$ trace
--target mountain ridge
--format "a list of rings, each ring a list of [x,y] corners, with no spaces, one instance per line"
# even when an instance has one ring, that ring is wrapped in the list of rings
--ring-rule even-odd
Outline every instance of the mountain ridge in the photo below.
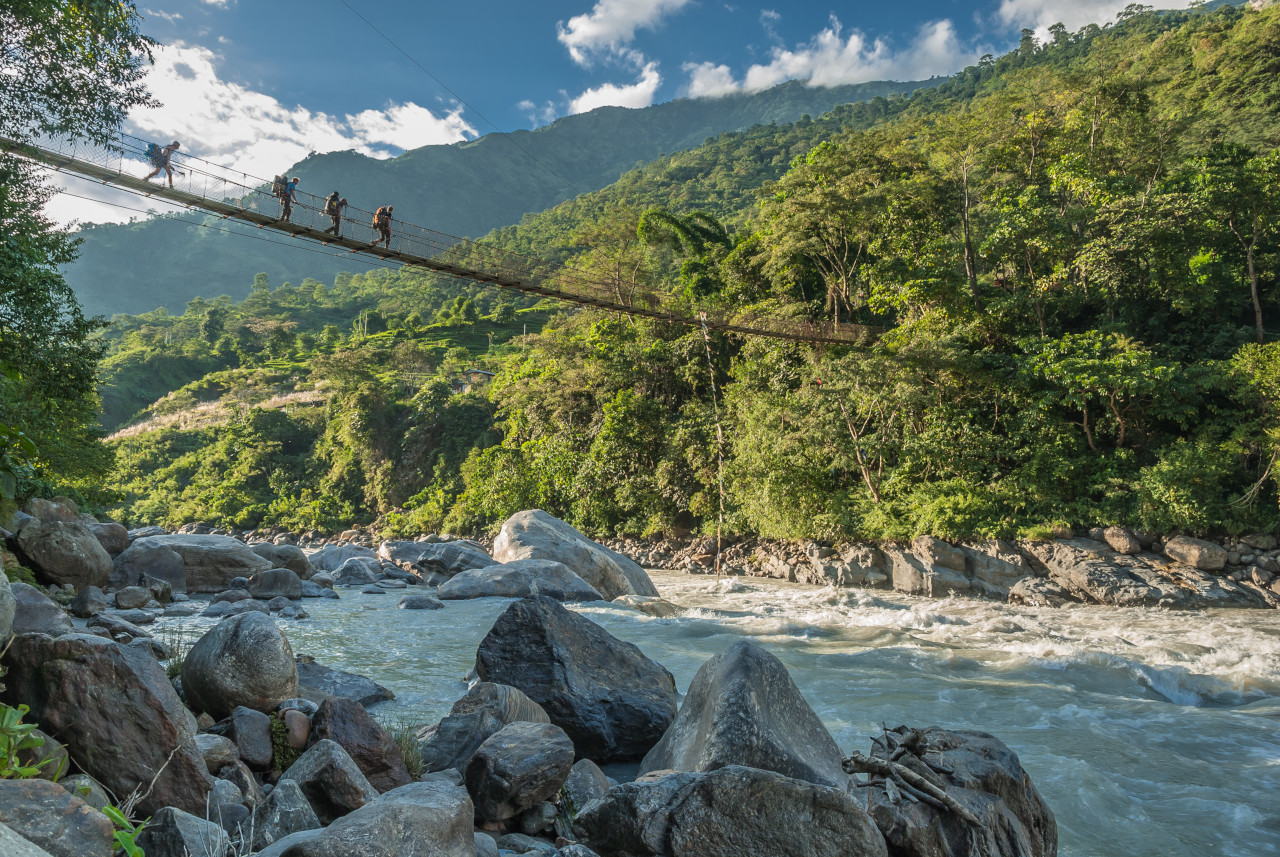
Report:
[[[531,131],[497,132],[466,142],[410,150],[393,159],[377,160],[350,150],[309,156],[286,171],[303,178],[302,188],[323,195],[336,188],[356,206],[369,209],[391,202],[403,220],[462,237],[477,237],[572,198],[605,187],[636,166],[668,153],[694,147],[709,137],[754,126],[797,121],[807,114],[821,115],[842,104],[906,94],[946,79],[936,78],[928,81],[874,82],[827,88],[791,81],[756,94],[734,94],[715,99],[680,99],[644,108],[601,107]],[[126,223],[84,226],[79,260],[63,271],[88,314],[140,313],[159,307],[178,312],[194,296],[211,298],[226,292],[230,284],[248,283],[261,271],[276,283],[306,276],[328,279],[352,266],[345,256],[327,261],[312,248],[258,247],[224,232],[193,229],[218,220],[196,212]],[[183,272],[181,287],[173,282],[175,270]],[[139,257],[152,260],[144,269],[135,264]]]

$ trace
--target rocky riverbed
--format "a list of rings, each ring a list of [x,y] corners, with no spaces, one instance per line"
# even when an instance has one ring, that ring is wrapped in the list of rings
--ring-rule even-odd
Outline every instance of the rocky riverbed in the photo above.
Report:
[[[1078,606],[1071,610],[959,597],[956,586],[941,600],[847,588],[653,574],[540,512],[516,515],[492,545],[434,539],[361,547],[358,538],[303,551],[283,537],[251,546],[217,533],[133,532],[107,545],[64,504],[49,504],[39,522],[79,524],[111,559],[103,582],[11,588],[16,604],[5,702],[36,701],[31,716],[64,743],[77,774],[117,795],[139,788],[150,857],[200,848],[226,854],[407,854],[556,853],[567,855],[710,854],[1050,854],[1078,854],[1135,854],[1254,853],[1280,842],[1266,797],[1278,784],[1261,772],[1242,793],[1231,768],[1203,749],[1232,745],[1243,758],[1273,758],[1276,747],[1262,732],[1279,691],[1275,622],[1235,622],[1253,611],[1214,610],[1197,614],[1210,633],[1193,642],[1142,629],[1167,612]],[[1168,566],[1197,567],[1211,547],[1170,541],[1144,556],[1062,539],[1041,559],[1023,553],[1026,580],[1053,581],[1052,566],[1107,568],[1116,589],[1168,586],[1163,599],[1110,602],[1185,606]],[[94,853],[102,819],[77,807],[93,795],[0,787],[0,821],[53,855]],[[970,581],[983,579],[966,546],[921,542],[871,560],[931,582],[945,569]],[[1216,638],[1223,623],[1267,667],[1225,666],[1234,647]],[[1172,807],[1181,793],[1214,814],[1233,806],[1231,824],[1195,824],[1196,810]],[[1216,766],[1189,791],[1182,766],[1195,758]],[[809,546],[809,569],[848,563],[822,546]],[[55,808],[57,817],[86,819],[52,832],[30,821]],[[1263,590],[1227,575],[1210,574],[1222,592]],[[1052,550],[1087,553],[1056,561]]]

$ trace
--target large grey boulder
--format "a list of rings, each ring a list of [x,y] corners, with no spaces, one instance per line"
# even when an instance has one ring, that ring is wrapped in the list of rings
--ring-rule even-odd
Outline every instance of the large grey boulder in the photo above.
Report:
[[[130,543],[128,532],[124,526],[115,522],[85,522],[99,543],[110,556],[115,556],[127,549]]]
[[[202,817],[171,807],[165,807],[156,813],[148,820],[136,842],[143,850],[147,857],[224,857],[230,850],[231,842],[225,830],[217,824]]]
[[[1044,802],[1015,754],[999,740],[980,732],[946,730],[934,727],[921,731],[923,752],[904,756],[898,761],[938,785],[982,822],[978,831],[950,811],[941,812],[925,802],[890,801],[882,789],[874,787],[865,790],[871,813],[895,857],[963,857],[976,853],[996,857],[1054,857],[1057,852],[1057,827],[1052,811]],[[883,757],[884,751],[875,744],[871,755]]]
[[[355,545],[343,545],[341,546],[327,546],[312,554],[308,558],[313,568],[317,571],[334,572],[348,560],[352,558],[363,558],[373,560],[377,558],[375,553],[371,549]]]
[[[13,831],[56,857],[111,857],[113,850],[113,827],[104,815],[57,784],[44,779],[18,780],[0,779],[0,822]]]
[[[764,857],[886,857],[889,853],[881,833],[861,805],[862,796],[744,766],[731,766],[705,773],[676,773],[654,781],[622,784],[580,811],[574,822],[583,844],[602,854],[632,857]]]
[[[827,786],[844,788],[849,778],[842,770],[843,753],[801,694],[782,662],[752,641],[741,640],[704,663],[691,682],[675,721],[641,763],[640,773],[657,770],[708,771],[736,763]]]
[[[302,579],[293,571],[286,568],[273,568],[258,573],[249,578],[248,591],[253,598],[261,600],[270,600],[274,598],[281,597],[292,600],[302,599]]]
[[[564,729],[573,741],[579,755],[602,763],[640,759],[659,740],[676,714],[675,680],[665,668],[645,656],[634,644],[621,641],[590,620],[569,611],[553,598],[539,597],[516,601],[499,617],[478,648],[476,669],[480,679],[517,687],[544,709],[552,722]]]
[[[251,550],[256,554],[271,563],[272,567],[289,569],[295,573],[300,580],[306,580],[310,578],[314,570],[312,564],[302,549],[294,545],[277,545],[269,543],[260,543],[251,546]]]
[[[17,545],[39,577],[60,585],[70,584],[77,590],[92,585],[100,587],[107,587],[112,569],[111,557],[86,525],[77,521],[37,521],[27,522],[17,533]]]
[[[419,744],[419,753],[426,771],[433,772],[452,768],[461,773],[465,771],[477,748],[487,739],[508,724],[518,722],[551,723],[546,712],[522,692],[514,687],[482,681],[473,686],[464,697],[455,702],[449,714],[439,724],[426,730]]]
[[[1112,525],[1104,530],[1104,539],[1109,546],[1118,553],[1128,555],[1140,553],[1142,549],[1142,543],[1132,531],[1127,528]]]
[[[321,665],[308,656],[298,656],[296,663],[296,670],[298,678],[298,696],[319,704],[326,697],[341,697],[355,700],[367,708],[379,702],[394,699],[393,692],[366,677]]]
[[[11,587],[6,575],[0,569],[0,648],[6,643],[12,634],[13,621],[16,609],[16,600],[12,592]]]
[[[193,739],[196,729],[195,718],[184,706],[157,660],[148,652],[89,634],[69,634],[55,639],[38,633],[16,636],[3,663],[8,669],[4,700],[11,704],[25,703],[31,706],[30,720],[61,739],[78,767],[117,795],[130,795],[137,787],[148,793],[138,806],[143,813],[151,813],[166,805],[203,814],[206,795],[213,786],[205,762]]]
[[[12,634],[33,633],[40,633],[55,637],[72,632],[72,621],[65,611],[41,590],[21,582],[9,583],[15,607],[11,622]]]
[[[332,740],[322,740],[308,749],[282,774],[281,781],[289,780],[294,781],[312,807],[321,823],[326,825],[376,799],[378,793],[343,748]]]
[[[282,851],[280,857],[447,857],[475,857],[476,851],[472,825],[474,812],[471,801],[463,788],[448,781],[429,780],[400,787],[337,820],[320,833]]]
[[[531,559],[463,571],[441,584],[436,593],[441,600],[460,600],[492,596],[518,598],[542,595],[561,601],[596,601],[602,599],[601,594],[561,562]]]
[[[1007,599],[1010,590],[1022,580],[1032,577],[1037,573],[1029,560],[1013,543],[998,538],[965,543],[957,548],[965,554],[967,571],[970,576],[973,594],[978,594],[1003,600]]]
[[[173,593],[186,593],[186,584],[183,557],[171,547],[150,537],[142,537],[134,540],[126,550],[115,557],[110,583],[114,589],[132,585],[143,585],[148,580],[160,580],[169,584]]]
[[[913,553],[894,548],[885,548],[884,553],[890,563],[893,587],[896,591],[908,594],[939,598],[957,594],[968,595],[973,586],[964,572],[949,566],[933,564]]]
[[[351,699],[331,696],[322,701],[312,719],[311,743],[329,739],[341,745],[375,789],[384,793],[412,782],[403,757],[403,752],[392,736],[367,712],[363,705]]]
[[[1164,553],[1179,563],[1206,571],[1219,571],[1225,566],[1227,559],[1227,551],[1219,545],[1206,541],[1185,536],[1175,536],[1167,541],[1164,546]]]
[[[564,564],[609,600],[626,594],[658,596],[658,591],[642,568],[632,560],[589,539],[570,525],[541,510],[527,510],[515,514],[505,522],[494,542],[493,559],[503,563],[527,559],[553,560]]]
[[[379,579],[381,572],[381,565],[377,559],[364,557],[354,557],[347,560],[332,572],[334,585],[354,586],[374,583]]]
[[[122,581],[119,585],[145,584],[143,574],[170,582],[174,592],[211,593],[221,592],[231,587],[231,582],[238,577],[248,578],[272,567],[270,562],[253,552],[247,545],[232,537],[218,535],[174,534],[137,539],[116,561],[116,578]],[[158,548],[166,548],[178,556],[181,562],[181,575],[176,574],[170,557]]]
[[[446,579],[470,569],[483,568],[494,564],[494,559],[477,543],[465,540],[438,543],[395,541],[382,542],[377,555],[405,570],[413,572],[424,578],[437,575]]]
[[[962,550],[934,537],[926,535],[921,535],[912,540],[910,551],[926,565],[938,566],[963,573],[966,571],[966,558]]]
[[[217,720],[227,716],[240,705],[262,712],[272,712],[281,701],[298,695],[298,676],[293,652],[287,639],[270,617],[261,613],[252,612],[223,619],[193,645],[184,662],[182,673],[183,690],[193,710],[207,712]]]
[[[562,787],[574,763],[575,747],[563,730],[550,723],[516,722],[504,727],[481,744],[468,764],[465,773],[466,787],[473,800],[478,824],[504,823],[554,797]]]
[[[295,779],[282,779],[254,812],[254,849],[259,851],[292,834],[302,831],[319,829],[322,825]]]
[[[609,791],[613,785],[601,769],[589,759],[580,759],[572,767],[563,787],[562,795],[566,802],[566,808],[571,816],[596,799],[603,798]]]

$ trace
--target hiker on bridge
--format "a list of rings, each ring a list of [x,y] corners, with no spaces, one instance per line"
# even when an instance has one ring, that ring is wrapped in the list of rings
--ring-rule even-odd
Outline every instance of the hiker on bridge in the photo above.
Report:
[[[173,153],[180,148],[180,143],[176,140],[167,146],[159,147],[153,143],[148,144],[146,153],[149,161],[156,168],[143,179],[148,180],[164,171],[167,176],[169,187],[173,188],[173,175],[171,160]]]
[[[385,242],[385,246],[389,249],[391,237],[391,226],[393,206],[387,205],[379,208],[375,213],[373,219],[373,226],[379,237],[371,242],[371,246],[376,246],[380,243]]]
[[[346,198],[339,198],[339,192],[335,191],[326,198],[324,206],[324,213],[330,217],[332,221],[332,226],[324,231],[326,234],[331,233],[337,238],[341,238],[340,231],[342,216],[342,212],[348,205]]]
[[[273,179],[272,192],[279,200],[282,207],[282,212],[279,220],[286,222],[291,222],[292,205],[296,200],[296,188],[300,181],[297,176],[287,180],[285,176],[277,176]]]

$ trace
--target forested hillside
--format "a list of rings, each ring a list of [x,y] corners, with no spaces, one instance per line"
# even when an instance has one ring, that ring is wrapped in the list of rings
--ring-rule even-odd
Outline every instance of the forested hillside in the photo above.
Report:
[[[107,395],[112,426],[149,398],[194,381],[149,409],[150,422],[115,439],[121,512],[128,520],[331,528],[376,519],[385,532],[480,531],[519,509],[539,506],[594,534],[715,530],[720,452],[729,529],[778,537],[1007,536],[1098,524],[1198,533],[1276,530],[1280,440],[1280,151],[1280,9],[1221,8],[1211,12],[1129,13],[1113,26],[1053,34],[908,98],[879,99],[817,118],[728,134],[636,169],[616,183],[495,232],[488,239],[605,280],[658,282],[694,310],[721,305],[875,325],[885,332],[864,349],[822,348],[713,335],[709,355],[700,331],[594,312],[552,313],[478,289],[463,289],[423,274],[376,272],[271,290],[261,281],[247,302],[192,303],[185,315],[120,319],[109,332]],[[491,385],[459,395],[447,387],[469,361],[498,373]]]
[[[490,134],[468,143],[422,147],[389,160],[377,160],[352,151],[314,155],[295,165],[280,164],[278,169],[303,178],[302,189],[322,195],[338,188],[352,205],[371,211],[391,202],[400,219],[457,236],[477,236],[617,180],[622,174],[665,153],[688,149],[721,132],[795,121],[806,115],[821,115],[841,104],[909,92],[935,82],[880,82],[825,88],[794,81],[761,92],[714,99],[683,99],[642,109],[607,107],[564,118],[538,130]],[[226,234],[224,221],[197,213],[181,213],[129,224],[85,227],[78,261],[64,272],[88,314],[144,313],[162,306],[175,313],[194,297],[212,298],[233,291],[262,271],[277,282],[309,276],[329,280],[350,264],[345,258]],[[199,140],[183,142],[194,155],[200,152]],[[207,223],[220,229],[192,228]]]

